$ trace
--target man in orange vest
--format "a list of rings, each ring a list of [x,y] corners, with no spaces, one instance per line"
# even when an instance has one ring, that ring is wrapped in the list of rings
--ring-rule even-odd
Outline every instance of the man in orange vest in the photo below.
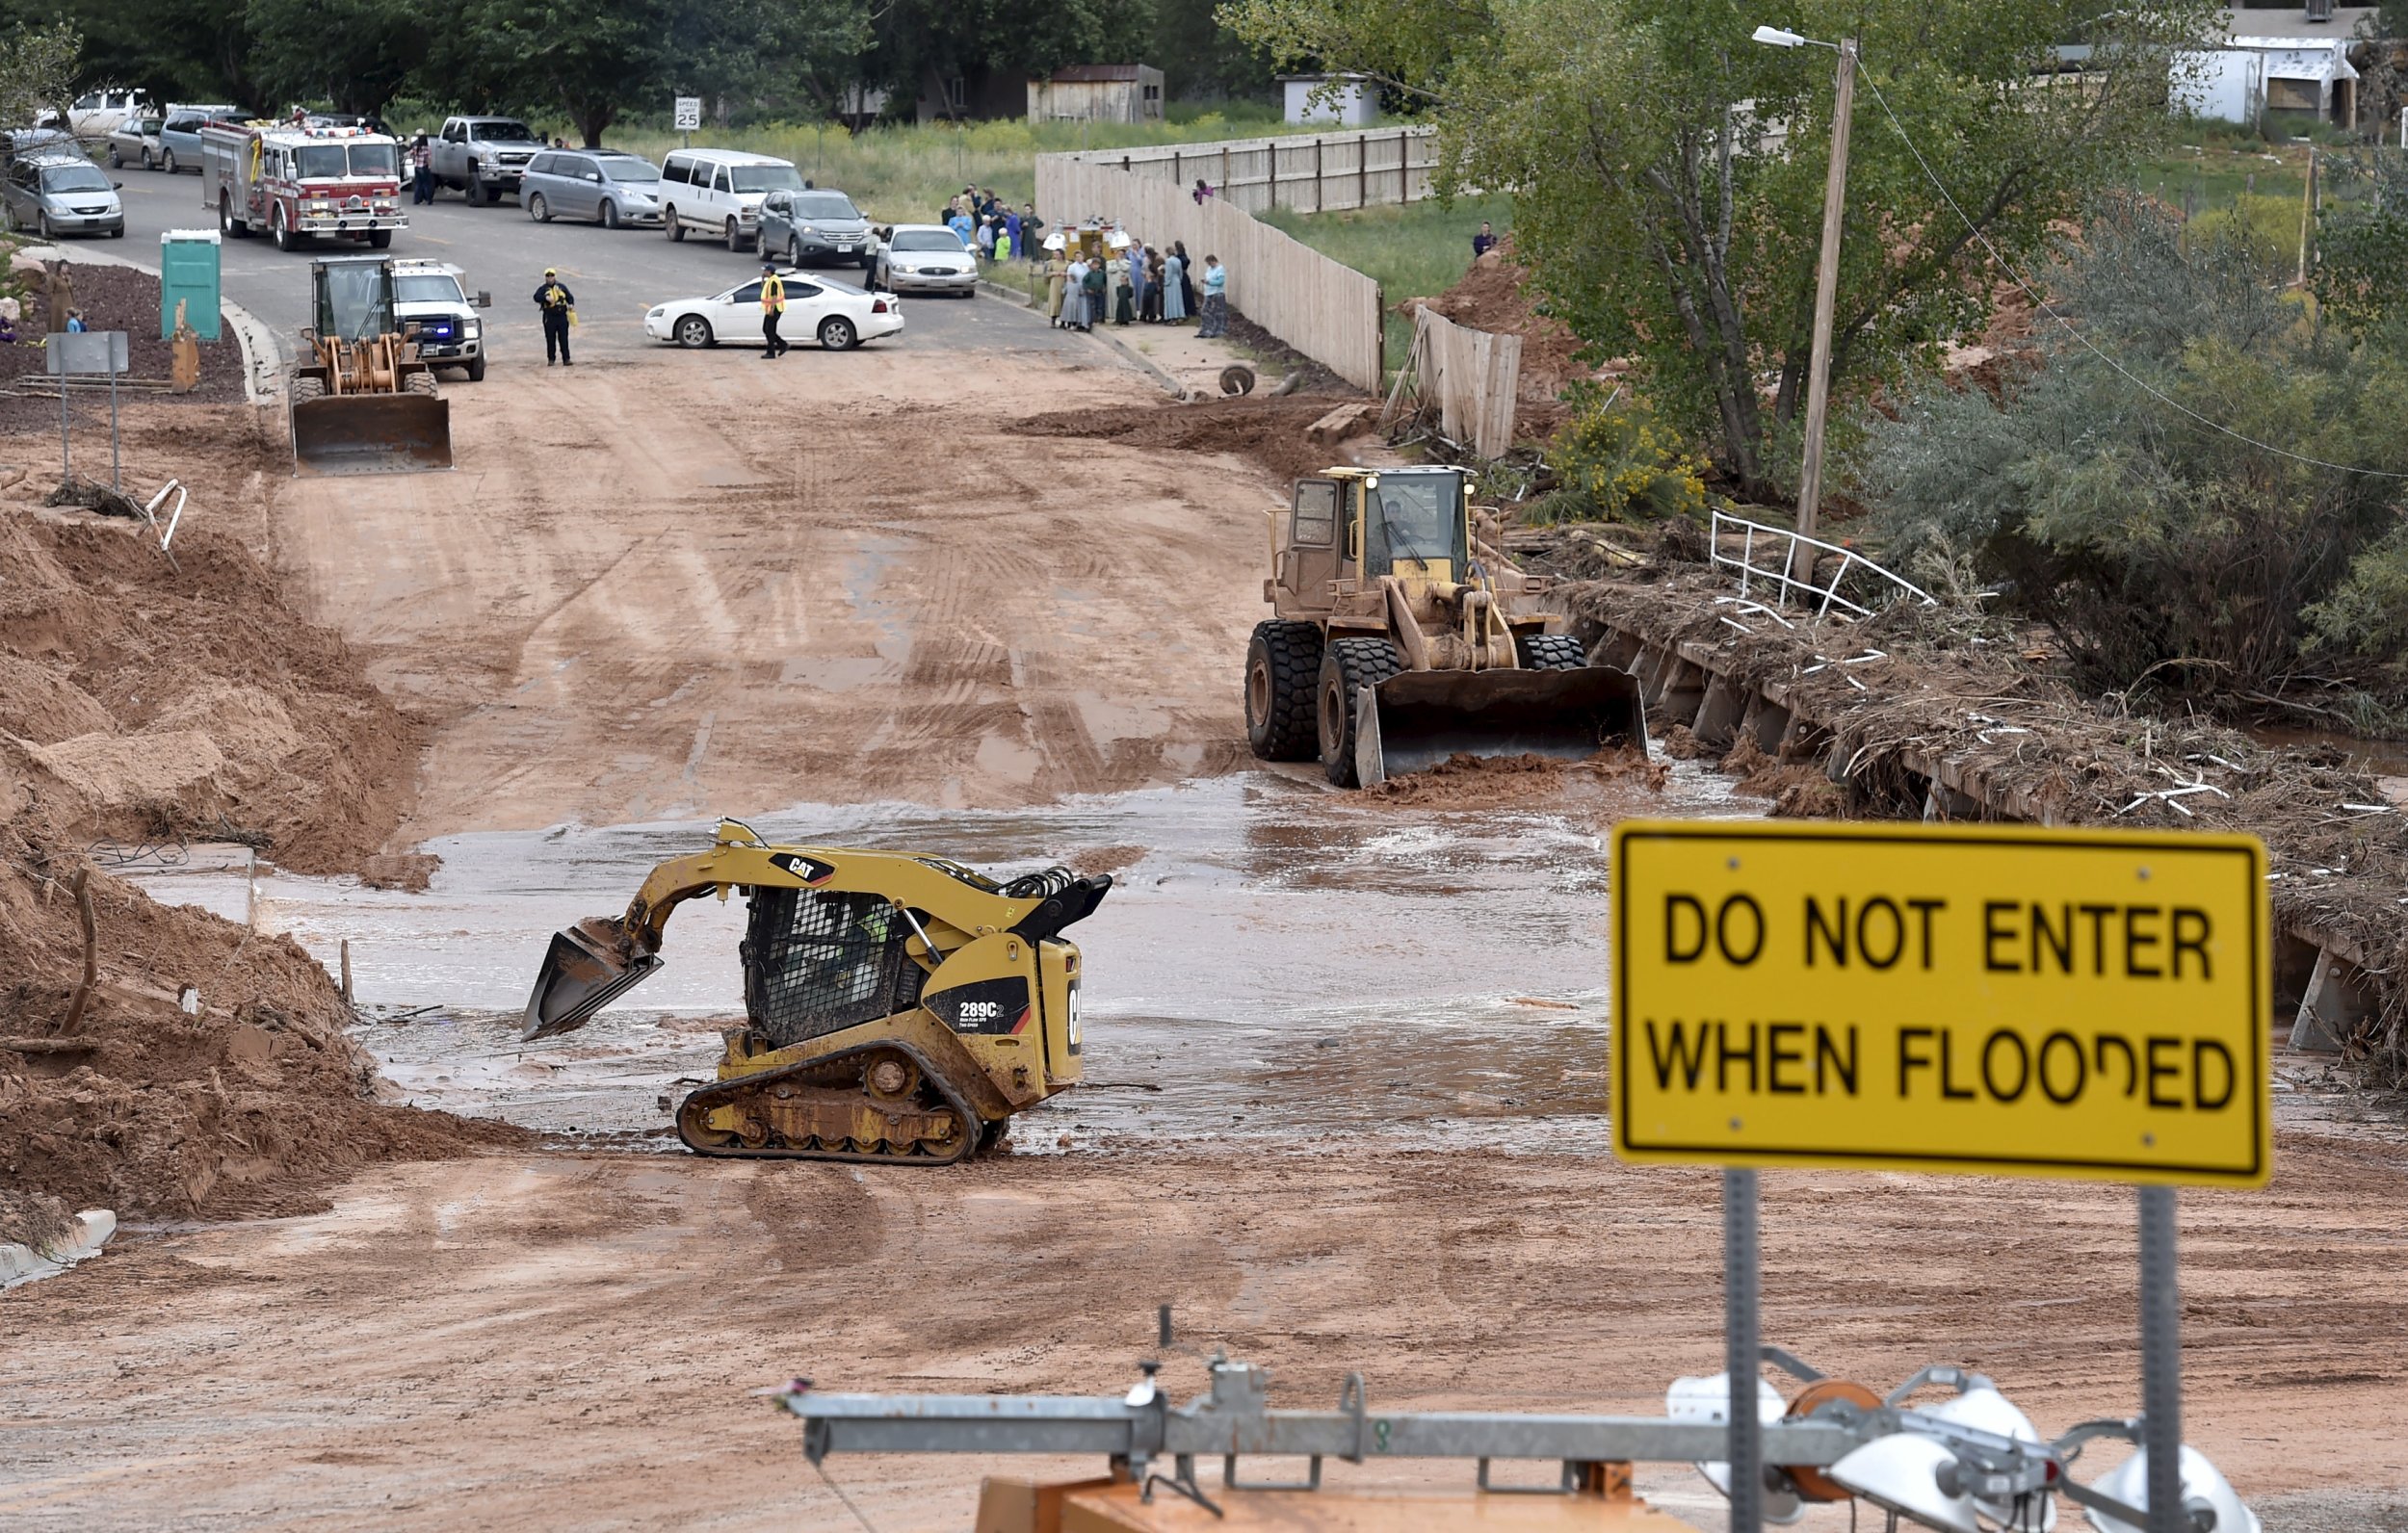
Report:
[[[764,359],[774,359],[793,348],[778,333],[779,323],[786,306],[786,298],[782,279],[778,276],[773,263],[764,262],[762,266],[761,296],[763,335],[765,339]]]

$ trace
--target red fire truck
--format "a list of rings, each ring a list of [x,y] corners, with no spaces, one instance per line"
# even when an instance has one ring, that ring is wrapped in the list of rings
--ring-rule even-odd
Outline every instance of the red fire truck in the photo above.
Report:
[[[400,206],[401,147],[392,137],[356,128],[216,120],[201,127],[203,205],[216,210],[222,233],[234,238],[267,232],[280,249],[289,250],[317,236],[355,238],[383,249],[407,221]]]

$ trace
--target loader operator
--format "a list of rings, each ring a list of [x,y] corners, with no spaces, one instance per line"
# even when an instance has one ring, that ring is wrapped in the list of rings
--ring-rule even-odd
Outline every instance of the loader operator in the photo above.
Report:
[[[793,348],[777,332],[786,305],[786,296],[782,279],[778,276],[773,263],[764,262],[762,266],[761,291],[760,296],[764,340],[763,359],[775,359]]]
[[[557,270],[546,268],[543,282],[535,292],[534,300],[538,308],[544,334],[548,367],[555,364],[574,366],[570,351],[570,334],[575,299],[570,290],[557,280]]]

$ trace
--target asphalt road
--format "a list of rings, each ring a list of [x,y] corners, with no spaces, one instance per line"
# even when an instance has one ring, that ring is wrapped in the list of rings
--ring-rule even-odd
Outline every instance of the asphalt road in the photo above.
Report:
[[[443,193],[432,207],[409,206],[410,226],[395,236],[391,254],[437,258],[462,269],[466,288],[493,295],[486,318],[491,366],[505,368],[541,357],[542,345],[532,296],[547,267],[555,267],[579,302],[578,348],[602,352],[655,347],[641,328],[644,312],[665,299],[713,295],[756,275],[760,257],[693,236],[673,244],[659,229],[607,231],[596,225],[562,221],[537,224],[513,204],[472,208],[457,193]],[[1053,331],[1007,300],[920,296],[903,300],[906,325],[903,335],[868,344],[980,351],[1013,349],[1112,354],[1086,339]],[[279,253],[265,238],[225,240],[222,251],[222,292],[275,330],[288,351],[308,315],[307,252]],[[88,243],[156,267],[160,234],[174,229],[216,228],[214,206],[203,206],[200,177],[128,168],[111,173],[121,184],[129,229],[124,240],[68,241],[70,249]],[[365,252],[364,245],[328,241],[315,249],[325,253]],[[830,268],[827,274],[855,283],[864,275],[857,268]]]

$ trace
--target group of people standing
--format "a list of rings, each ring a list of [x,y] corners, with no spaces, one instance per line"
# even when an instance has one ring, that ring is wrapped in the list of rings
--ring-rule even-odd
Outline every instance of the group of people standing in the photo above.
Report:
[[[964,246],[988,263],[1011,261],[1017,252],[1035,257],[1045,226],[1030,202],[1015,211],[990,189],[965,186],[962,193],[950,200],[940,221],[962,240]]]
[[[1107,234],[1109,254],[1102,262],[1064,248],[1047,248],[1048,316],[1056,326],[1088,331],[1097,324],[1182,324],[1191,317],[1198,319],[1198,339],[1216,338],[1226,335],[1228,273],[1216,255],[1207,254],[1199,272],[1182,241],[1152,247],[1114,230]]]

